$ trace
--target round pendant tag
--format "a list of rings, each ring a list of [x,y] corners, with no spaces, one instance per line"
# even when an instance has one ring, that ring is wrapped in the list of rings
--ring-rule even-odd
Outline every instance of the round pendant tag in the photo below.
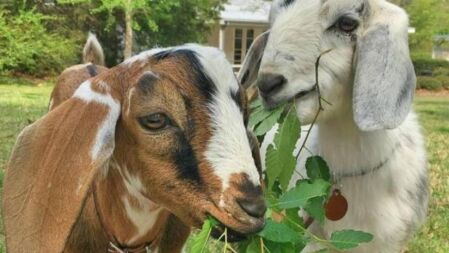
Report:
[[[335,189],[332,194],[328,201],[325,205],[325,214],[327,218],[328,219],[332,221],[337,221],[341,219],[346,215],[348,208],[348,203],[345,197],[341,194],[340,190],[336,189]]]

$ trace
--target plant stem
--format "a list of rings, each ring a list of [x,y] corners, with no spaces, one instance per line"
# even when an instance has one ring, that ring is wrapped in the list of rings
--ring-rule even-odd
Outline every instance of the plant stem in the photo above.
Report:
[[[325,110],[324,109],[322,105],[322,99],[320,91],[319,80],[319,64],[322,56],[326,54],[332,50],[333,49],[329,49],[320,54],[315,63],[315,79],[316,83],[315,84],[318,95],[318,101],[319,107],[315,116],[308,131],[307,132],[305,139],[296,157],[297,160],[299,156],[299,155],[305,147],[306,144],[312,130],[316,122],[321,111]]]

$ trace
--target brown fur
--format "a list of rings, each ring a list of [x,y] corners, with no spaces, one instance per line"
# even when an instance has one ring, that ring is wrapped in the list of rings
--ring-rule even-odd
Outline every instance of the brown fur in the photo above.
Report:
[[[243,215],[241,208],[236,204],[224,210],[218,207],[221,191],[221,183],[203,156],[211,132],[205,100],[193,82],[189,63],[184,59],[173,58],[146,64],[139,62],[130,66],[120,65],[91,79],[91,89],[98,93],[109,95],[121,104],[121,114],[115,126],[115,135],[103,140],[103,147],[97,160],[91,160],[90,154],[98,129],[112,108],[94,101],[87,103],[75,97],[65,96],[47,115],[24,130],[17,142],[8,165],[4,185],[4,213],[7,248],[9,253],[28,252],[57,253],[106,252],[110,239],[128,247],[137,247],[152,241],[151,247],[165,253],[176,253],[180,251],[190,231],[190,226],[200,227],[207,214],[213,215],[227,226],[242,233],[253,231],[253,227],[234,218]],[[143,210],[142,204],[125,186],[127,175],[138,178],[144,187],[138,193],[165,208],[158,215],[156,223],[148,232],[129,244],[129,240],[137,235],[137,227],[130,221],[122,200],[126,198],[136,210]],[[177,136],[181,133],[188,139],[198,160],[201,184],[179,178],[173,156],[180,144]],[[143,129],[135,119],[149,114],[161,111],[169,115],[179,128],[150,133]],[[139,80],[145,72],[151,70],[160,77],[148,92],[137,86]],[[226,198],[245,198],[249,193],[239,190],[246,179],[236,175],[232,180],[234,187],[227,193]]]
[[[57,79],[56,84],[51,94],[50,99],[49,110],[52,110],[62,103],[70,98],[81,84],[92,77],[87,68],[91,63],[86,64],[82,64],[73,66],[65,69]],[[107,70],[107,68],[102,66],[96,66],[97,72],[99,74]]]
[[[58,78],[50,97],[49,110],[52,110],[71,97],[79,86],[85,81],[109,69],[105,67],[103,50],[96,37],[90,33],[83,50],[83,64],[75,65],[65,69]],[[93,71],[95,73],[91,73],[89,70]]]

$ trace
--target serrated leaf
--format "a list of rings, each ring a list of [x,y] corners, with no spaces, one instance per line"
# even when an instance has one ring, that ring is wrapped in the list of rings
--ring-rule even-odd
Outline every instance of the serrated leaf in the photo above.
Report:
[[[260,108],[256,108],[251,114],[249,119],[249,123],[248,123],[250,128],[254,128],[256,126],[261,122],[271,115],[274,112],[266,110],[262,107],[258,107]]]
[[[273,242],[265,240],[265,242],[264,240],[265,246],[268,250],[265,252],[276,253],[297,253],[299,252],[295,246],[295,244],[291,243],[285,243]]]
[[[254,130],[254,134],[257,136],[261,136],[265,134],[270,130],[273,128],[280,118],[284,110],[285,106],[281,106],[271,111],[270,110],[271,114],[262,121],[256,126]]]
[[[261,252],[260,247],[260,238],[258,237],[253,237],[247,247],[245,251],[245,253],[259,253]]]
[[[304,208],[306,212],[310,215],[321,224],[323,224],[325,220],[325,216],[324,203],[326,199],[326,197],[317,197],[309,200]]]
[[[296,158],[293,153],[298,139],[300,138],[300,134],[301,130],[299,121],[296,114],[296,109],[295,111],[294,106],[289,112],[281,125],[279,130],[275,137],[276,147],[278,151],[279,160],[282,164],[282,168],[279,177],[279,181],[283,190],[287,190],[290,180],[294,172],[296,165]]]
[[[318,156],[312,156],[307,159],[305,167],[307,172],[307,176],[312,179],[316,179],[321,178],[327,181],[331,180],[330,179],[330,172],[329,168],[327,164],[322,157]]]
[[[291,208],[293,209],[289,209],[285,210],[285,214],[288,219],[285,219],[286,224],[290,226],[290,227],[298,232],[304,233],[303,232],[303,230],[297,227],[299,226],[304,227],[304,221],[302,217],[299,213],[300,208]]]
[[[250,103],[250,109],[254,109],[260,107],[264,106],[263,105],[261,100],[259,99],[258,99],[254,100],[254,101]]]
[[[212,218],[207,218],[204,222],[201,230],[197,235],[193,236],[192,242],[191,253],[205,253],[207,249],[207,243],[208,241],[213,227],[218,224],[218,223],[219,222]]]
[[[282,190],[285,191],[288,189],[289,183],[295,169],[297,161],[296,161],[295,157],[291,156],[292,157],[287,157],[284,159],[279,158],[282,164],[280,173],[278,178],[279,178],[280,185]],[[280,154],[283,151],[279,151]]]
[[[296,144],[300,136],[300,123],[296,115],[296,111],[293,106],[285,118],[283,122],[280,126],[278,132],[275,137],[276,148],[277,148],[281,151],[280,158],[283,159],[287,157],[293,156],[293,152]]]
[[[268,180],[268,184],[267,189],[271,189],[276,179],[279,175],[281,171],[281,164],[278,158],[278,153],[273,144],[270,144],[267,149],[266,154],[265,161],[267,178]]]
[[[259,231],[258,235],[270,241],[283,243],[292,242],[292,243],[301,241],[300,236],[300,234],[293,230],[291,228],[284,224],[275,222],[271,219],[267,219],[266,222],[264,229],[260,232]]]
[[[330,185],[330,183],[322,179],[318,179],[313,181],[310,183],[306,180],[301,181],[297,186],[286,193],[280,197],[278,204],[277,202],[277,207],[285,209],[301,207],[300,208],[304,207],[310,199],[317,197],[327,196]]]
[[[372,241],[374,236],[370,234],[362,231],[348,230],[340,230],[342,231],[337,231],[333,232],[331,236],[330,241],[335,247],[341,250],[344,250],[354,248],[358,246],[362,243],[366,243]]]

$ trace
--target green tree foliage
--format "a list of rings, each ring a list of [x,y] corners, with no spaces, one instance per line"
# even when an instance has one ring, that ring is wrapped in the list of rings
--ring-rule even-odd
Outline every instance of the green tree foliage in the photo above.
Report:
[[[132,8],[133,52],[138,52],[156,46],[172,46],[190,42],[204,42],[209,35],[210,29],[217,19],[222,2],[221,0],[185,0],[181,1],[177,0],[132,0],[132,6],[126,8],[128,0],[63,0],[56,8],[71,6],[74,9],[89,9],[88,13],[84,13],[91,21],[90,26],[80,28],[84,31],[92,30],[96,32],[107,53],[113,54],[112,56],[106,55],[106,59],[109,65],[114,65],[124,58],[122,51],[124,48],[124,37],[126,25],[126,16],[127,8]]]
[[[19,33],[15,36],[4,35],[15,33],[18,27],[12,25],[12,20],[19,19],[23,12],[36,14],[46,18],[40,20],[40,28],[26,31],[35,34],[38,30],[45,35],[33,38],[37,45],[49,45],[46,52],[52,56],[61,56],[47,63],[52,65],[51,70],[56,72],[70,65],[81,62],[81,49],[85,41],[87,32],[92,31],[96,33],[105,51],[107,66],[114,66],[123,60],[125,26],[125,8],[112,8],[115,2],[122,2],[123,0],[25,0],[1,0],[0,5],[0,11],[2,15],[2,35],[0,43],[3,45],[16,44],[15,40],[20,40],[23,34]],[[133,52],[137,52],[157,46],[172,46],[190,42],[203,42],[208,38],[210,29],[217,19],[223,0],[132,0],[139,4],[134,8],[132,29],[134,33],[134,43]],[[13,58],[1,60],[5,62],[14,62],[14,64],[8,64],[8,68],[14,71],[32,73],[44,73],[48,71],[39,69],[41,65],[36,65],[37,69],[33,67],[16,67],[26,62],[9,50],[9,55],[14,54]],[[42,40],[50,37],[53,42]],[[61,46],[54,45],[60,41]],[[65,52],[59,50],[65,47]],[[8,40],[2,39],[8,36]],[[3,62],[1,66],[7,66]],[[5,54],[0,55],[3,59]]]
[[[399,1],[405,8],[409,14],[410,18],[410,25],[416,28],[416,33],[410,36],[410,47],[415,54],[419,54],[424,52],[430,56],[430,53],[432,48],[434,35],[439,34],[449,34],[449,0],[420,0],[406,1]]]
[[[44,15],[33,10],[25,11],[18,11],[14,16],[9,12],[0,9],[0,72],[19,72],[41,76],[61,70],[64,65],[77,63],[76,51],[81,51],[80,47],[71,40],[65,38],[58,33],[50,32],[45,28],[45,23],[53,21],[51,17]]]

